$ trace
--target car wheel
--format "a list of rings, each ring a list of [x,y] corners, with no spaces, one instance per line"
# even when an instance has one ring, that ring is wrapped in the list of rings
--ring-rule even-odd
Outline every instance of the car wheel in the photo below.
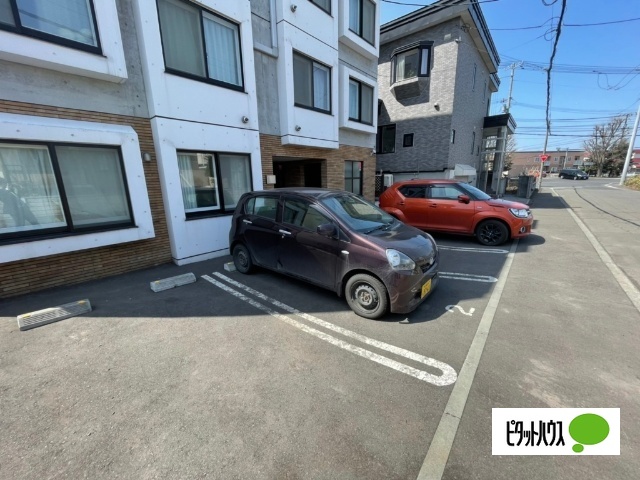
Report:
[[[564,175],[560,175],[559,177],[560,179],[564,179],[566,177]]]
[[[365,274],[356,274],[349,279],[345,288],[345,294],[347,302],[352,310],[358,315],[370,319],[378,319],[387,313],[388,307],[387,291],[383,283],[371,275]]]
[[[246,247],[242,244],[239,244],[234,247],[233,252],[233,259],[235,267],[240,273],[246,274],[252,271],[254,266],[251,257],[250,253]]]
[[[509,236],[507,227],[501,222],[497,220],[486,220],[479,224],[476,230],[476,239],[482,244],[486,246],[495,246],[500,245],[508,240]]]

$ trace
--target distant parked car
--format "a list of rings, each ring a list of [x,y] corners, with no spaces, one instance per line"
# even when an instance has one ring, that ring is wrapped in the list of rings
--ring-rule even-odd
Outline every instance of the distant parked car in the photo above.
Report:
[[[466,183],[449,180],[425,180],[398,181],[382,193],[379,200],[380,206],[383,210],[408,224],[424,230],[473,235],[482,245],[493,246],[499,245],[510,239],[524,237],[530,233],[533,220],[529,207],[525,204],[493,198],[484,192]]]
[[[242,273],[249,273],[255,264],[323,287],[345,296],[348,304],[355,313],[365,318],[378,319],[389,310],[394,313],[409,313],[428,297],[436,286],[439,256],[435,241],[429,234],[404,224],[358,196],[344,191],[313,188],[286,188],[246,193],[241,198],[235,210],[229,235],[230,247],[236,269]]]
[[[583,171],[578,169],[564,169],[559,172],[559,178],[563,179],[586,180],[589,178],[589,175]]]

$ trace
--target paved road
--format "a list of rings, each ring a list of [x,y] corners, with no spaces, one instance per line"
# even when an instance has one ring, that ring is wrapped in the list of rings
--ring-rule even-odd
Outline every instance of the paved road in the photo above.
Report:
[[[225,258],[182,267],[168,266],[6,301],[0,307],[0,429],[4,434],[0,457],[0,478],[316,478],[417,479],[428,452],[447,452],[428,465],[443,468],[434,479],[636,478],[640,445],[635,432],[640,431],[638,339],[640,314],[571,212],[599,237],[606,252],[622,266],[624,246],[631,244],[638,220],[632,212],[611,216],[640,194],[606,187],[606,181],[546,181],[532,204],[536,221],[534,234],[512,246],[484,250],[471,239],[441,236],[443,281],[428,302],[409,316],[391,316],[377,323],[357,317],[334,295],[263,270],[249,276],[224,271]],[[622,455],[618,457],[491,457],[491,409],[495,407],[620,407],[622,411]],[[88,297],[95,308],[90,314],[24,332],[18,332],[15,315]],[[149,290],[150,281],[190,271],[197,275],[197,283],[160,293]],[[482,354],[471,375],[473,352]],[[452,430],[451,414],[463,406]],[[624,274],[634,274],[634,268],[624,266]]]

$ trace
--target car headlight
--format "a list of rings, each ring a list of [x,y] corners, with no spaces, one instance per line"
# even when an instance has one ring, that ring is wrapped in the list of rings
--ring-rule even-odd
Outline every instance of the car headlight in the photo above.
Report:
[[[415,262],[409,257],[405,254],[394,249],[387,249],[386,254],[388,261],[391,267],[395,270],[406,270],[413,271],[416,267]]]
[[[527,218],[529,215],[529,210],[527,209],[523,209],[509,208],[509,210],[515,217],[522,218]]]

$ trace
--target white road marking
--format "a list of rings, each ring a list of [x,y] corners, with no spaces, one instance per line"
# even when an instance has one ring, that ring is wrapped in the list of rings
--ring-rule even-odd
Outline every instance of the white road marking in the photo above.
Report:
[[[274,305],[309,321],[347,337],[353,338],[363,343],[430,366],[442,371],[442,376],[444,381],[443,385],[447,385],[455,382],[457,377],[455,370],[447,364],[431,358],[373,339],[330,323],[311,315],[307,314],[279,301],[269,297],[257,291],[218,272],[213,272],[217,277],[257,297]]]
[[[457,305],[448,305],[444,308],[449,312],[454,314],[454,309],[458,309],[462,314],[468,316],[472,316],[475,311],[475,308],[470,308],[469,312],[466,312],[461,306]]]
[[[498,281],[495,277],[489,276],[476,275],[460,273],[448,272],[439,272],[438,275],[441,278],[468,281],[472,281],[490,283],[494,283]]]
[[[494,289],[480,322],[467,356],[458,376],[458,380],[454,386],[418,476],[416,480],[441,480],[447,463],[448,459],[466,403],[484,348],[513,260],[518,243],[517,239],[512,242],[511,248],[499,276],[499,279]]]
[[[355,354],[426,382],[439,386],[445,386],[455,382],[457,376],[453,368],[446,364],[423,356],[424,363],[442,370],[443,375],[438,376],[409,366],[362,348],[353,345],[306,325],[276,311],[246,296],[240,292],[214,279],[207,275],[203,275],[202,278],[228,293],[238,298],[284,322],[333,345]],[[420,361],[420,355],[404,350],[406,354],[415,355],[415,360]],[[366,337],[341,329],[352,334],[353,338],[361,337],[365,340]],[[399,352],[403,350],[380,342],[380,344],[395,349]],[[326,322],[321,321],[338,329],[340,328]],[[225,276],[216,272],[216,276],[223,277]],[[256,291],[264,298],[269,298]],[[371,339],[367,339],[373,342],[377,342]]]
[[[508,254],[508,250],[501,249],[479,248],[481,247],[474,248],[468,247],[464,247],[444,246],[439,244],[438,247],[439,250],[449,250],[465,252],[483,253],[502,254]]]

